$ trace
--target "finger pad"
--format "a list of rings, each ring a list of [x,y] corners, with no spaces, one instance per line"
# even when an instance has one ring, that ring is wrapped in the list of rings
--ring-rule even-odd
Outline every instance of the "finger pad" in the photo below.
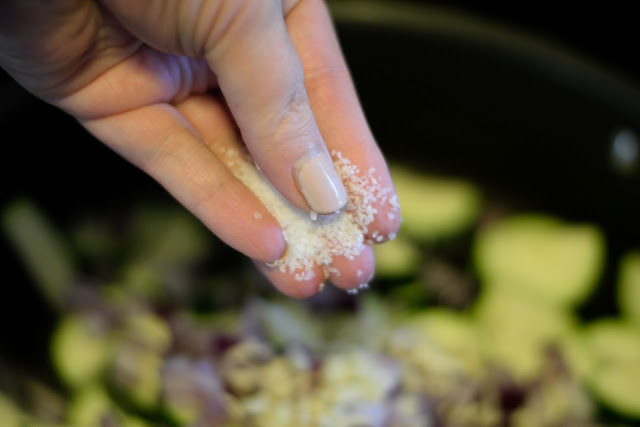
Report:
[[[344,257],[335,257],[330,268],[330,281],[336,286],[345,289],[351,289],[356,288],[360,285],[368,282],[372,278],[374,271],[374,257],[373,252],[370,246],[365,245],[361,253],[353,259],[349,259]]]
[[[314,269],[312,277],[302,280],[293,273],[282,272],[276,268],[272,268],[262,263],[256,263],[259,269],[272,284],[282,293],[290,297],[301,299],[307,298],[313,296],[321,289],[324,282],[324,278],[322,271],[319,267]]]

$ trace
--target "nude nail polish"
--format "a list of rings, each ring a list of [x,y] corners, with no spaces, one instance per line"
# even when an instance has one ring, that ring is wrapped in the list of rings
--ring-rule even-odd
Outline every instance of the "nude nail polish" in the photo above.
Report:
[[[343,184],[334,167],[333,163],[327,154],[323,152],[316,152],[309,155],[305,156],[294,165],[294,172],[299,187],[307,202],[312,210],[320,214],[329,214],[337,211],[346,205],[347,201],[347,194]]]

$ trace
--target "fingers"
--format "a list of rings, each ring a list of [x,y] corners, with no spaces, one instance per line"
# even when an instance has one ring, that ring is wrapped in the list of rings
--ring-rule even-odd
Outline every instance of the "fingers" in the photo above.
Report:
[[[333,167],[327,150],[312,113],[305,88],[301,63],[285,26],[283,13],[294,6],[294,1],[182,0],[159,2],[144,0],[132,2],[124,0],[102,0],[127,29],[155,48],[170,52],[197,57],[204,56],[217,77],[219,85],[254,160],[272,183],[291,203],[304,210],[311,209],[319,213],[332,213],[343,207],[347,201],[347,195],[341,181]]]
[[[294,46],[300,54],[304,68],[304,93],[300,89],[290,97],[300,104],[299,108],[289,109],[276,133],[271,133],[269,126],[257,126],[253,128],[277,141],[281,138],[286,147],[291,147],[290,154],[295,152],[297,139],[308,134],[288,125],[300,123],[314,132],[317,126],[330,150],[338,151],[356,166],[360,176],[355,185],[364,182],[375,200],[368,203],[376,213],[367,225],[367,237],[372,243],[381,242],[394,236],[399,226],[400,216],[390,176],[385,161],[376,144],[367,125],[333,31],[328,14],[321,1],[303,0],[288,15],[287,24]],[[218,79],[253,157],[270,180],[282,191],[281,183],[296,175],[297,154],[291,158],[281,157],[274,162],[280,168],[274,172],[282,175],[274,179],[267,166],[260,162],[263,147],[270,154],[282,154],[271,144],[252,145],[247,129],[240,119],[254,116],[237,103],[225,82],[224,75],[216,69]],[[370,246],[365,245],[355,260],[336,257],[328,268],[330,280],[342,288],[351,289],[369,280],[373,273],[374,261]],[[242,89],[250,89],[240,98],[252,100],[258,112],[269,107],[290,84],[286,81],[296,80],[286,72],[293,70],[297,73],[297,68],[289,66],[280,81],[270,82],[261,76],[234,81],[243,83]],[[298,296],[307,295],[321,283],[317,273],[313,280],[297,281],[281,272],[262,266],[263,273],[284,293]],[[308,171],[307,184],[321,183],[321,187],[311,191],[319,195],[325,187],[326,180],[320,179],[330,162],[326,158],[316,160],[320,165]],[[274,73],[277,65],[291,61],[279,61],[279,55],[267,58],[271,63],[258,65],[266,77]],[[233,51],[229,56],[222,56],[226,64],[235,64],[233,68],[252,70],[251,66],[241,67],[247,55],[235,59]],[[349,182],[352,200],[358,205],[364,195],[355,193]],[[278,48],[286,47],[289,39],[284,36],[276,44]],[[259,94],[266,89],[268,99],[261,103]],[[307,149],[314,154],[318,151],[311,145]],[[257,82],[258,86],[252,87],[250,82]],[[216,62],[207,57],[214,67]],[[281,109],[269,110],[281,113]],[[257,141],[261,135],[255,135]]]
[[[343,156],[357,166],[361,175],[370,175],[374,180],[375,193],[376,199],[372,206],[378,211],[372,222],[368,225],[367,236],[372,243],[382,242],[394,236],[399,227],[401,219],[395,196],[393,185],[386,163],[369,129],[359,102],[324,3],[320,0],[303,0],[291,11],[286,20],[290,35],[297,50],[300,54],[305,76],[305,83],[312,108],[320,130],[329,149],[341,152]]]
[[[323,283],[328,279],[334,284],[345,289],[351,289],[369,281],[373,273],[373,253],[369,245],[364,245],[361,254],[349,258],[342,256],[334,257],[333,262],[327,266],[316,265],[310,268],[302,269],[291,273],[288,268],[284,268],[285,272],[281,272],[280,265],[270,267],[258,262],[258,267],[273,284],[278,289],[285,294],[297,298],[303,298],[315,294]],[[216,155],[222,159],[229,158],[232,162],[235,158],[235,153],[243,151],[243,146],[234,128],[230,118],[226,115],[224,107],[211,95],[193,96],[176,106]],[[295,246],[298,235],[293,235],[289,237]],[[317,236],[313,238],[326,239],[326,236]],[[233,168],[234,164],[229,162],[229,167]],[[219,118],[212,122],[211,117]],[[332,245],[327,239],[326,245]]]
[[[274,186],[292,203],[302,209],[315,211],[322,214],[332,213],[342,208],[347,203],[347,195],[340,178],[336,172],[316,123],[305,89],[302,65],[284,23],[282,4],[274,1],[248,2],[230,9],[226,17],[221,18],[220,22],[226,22],[227,31],[223,33],[212,32],[205,56],[218,78],[220,87],[237,122],[245,142],[254,160]]]
[[[307,298],[313,296],[323,288],[325,280],[322,267],[318,266],[311,270],[312,274],[309,274],[309,271],[304,272],[303,276],[280,271],[277,267],[271,267],[264,263],[256,262],[255,265],[268,280],[282,293],[290,297],[297,298]]]
[[[216,101],[212,96],[203,95],[201,96],[193,96],[178,105],[177,108],[195,129],[212,151],[220,158],[223,163],[228,159],[227,166],[233,170],[238,154],[245,149],[238,136],[231,120],[222,104]],[[295,298],[306,298],[316,294],[325,279],[322,267],[316,266],[304,272],[293,273],[283,272],[274,267],[270,267],[263,262],[255,261],[256,266],[275,287],[285,295]],[[217,120],[210,120],[213,116]],[[303,280],[302,276],[309,277]]]
[[[281,229],[276,221],[251,192],[237,180],[227,168],[202,141],[197,133],[175,108],[165,104],[157,104],[105,118],[83,121],[85,127],[109,146],[153,177],[220,238],[232,247],[252,258],[266,262],[272,262],[282,256],[286,248]],[[223,114],[210,110],[209,119],[213,126],[225,126]]]
[[[372,278],[374,273],[374,256],[372,248],[368,245],[365,245],[361,253],[353,259],[342,257],[336,257],[328,270],[329,274],[329,280],[335,285],[346,290],[355,289],[360,286],[367,285]]]
[[[203,93],[217,86],[215,77],[204,60],[166,54],[146,46],[141,46],[135,53],[92,80],[91,84],[57,100],[56,105],[68,112],[80,120],[90,120],[105,117],[159,103],[179,103],[192,94]]]
[[[279,291],[288,296],[296,298],[306,298],[314,295],[322,290],[327,280],[336,286],[346,290],[357,289],[368,284],[372,277],[374,263],[373,252],[370,246],[366,245],[361,253],[352,260],[345,257],[336,257],[330,266],[316,266],[310,270],[294,272],[295,273],[283,272],[275,266],[270,266],[263,263],[255,262],[256,266]]]
[[[400,219],[391,181],[384,160],[366,124],[324,5],[320,0],[303,0],[290,11],[286,25],[282,14],[296,2],[214,0],[153,2],[141,0],[133,5],[123,0],[103,0],[130,31],[151,45],[171,52],[204,57],[213,71],[247,147],[262,171],[282,194],[301,209],[329,214],[345,206],[349,196],[353,202],[353,186],[348,194],[328,154],[334,149],[355,165],[359,176],[373,198],[367,202],[373,217],[366,224],[367,238],[373,242],[384,241],[396,232]],[[201,134],[213,132],[214,136],[202,138],[213,148],[221,137],[215,135],[217,113],[197,118],[194,110],[186,103],[177,110],[165,105],[136,108],[109,118],[84,120],[87,127],[95,134],[153,176],[227,243],[253,258],[263,261],[272,261],[284,252],[285,244],[276,222],[251,193],[235,179],[228,169],[200,139]],[[346,289],[362,283],[359,277],[373,271],[373,257],[365,244],[356,260],[336,258],[329,268],[330,278]],[[296,280],[293,276],[269,270],[264,273],[285,293],[301,297],[317,290],[325,274],[317,274],[314,279]],[[150,103],[174,102],[184,98],[155,92],[159,84],[148,91]],[[180,116],[179,110],[193,123],[202,122],[195,129]],[[204,79],[203,89],[211,86],[210,80]]]

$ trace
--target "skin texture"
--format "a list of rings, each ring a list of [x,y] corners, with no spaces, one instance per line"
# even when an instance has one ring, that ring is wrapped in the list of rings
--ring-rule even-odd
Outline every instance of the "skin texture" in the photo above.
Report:
[[[260,269],[282,293],[295,297],[308,297],[317,292],[323,279],[322,269],[308,282],[296,282],[291,275],[275,272],[264,264],[280,258],[287,249],[279,225],[255,196],[235,178],[218,154],[223,147],[247,149],[266,176],[291,203],[306,211],[310,210],[294,179],[293,164],[311,151],[339,151],[364,171],[374,166],[385,187],[393,188],[386,164],[366,123],[323,0],[48,0],[4,0],[0,5],[0,65],[28,91],[69,113],[100,140],[154,178],[223,241],[256,261]],[[354,288],[373,273],[374,259],[369,246],[354,261],[336,259],[333,266],[341,273],[328,279],[344,289]],[[385,236],[398,231],[399,216],[389,221],[385,205],[369,228]]]

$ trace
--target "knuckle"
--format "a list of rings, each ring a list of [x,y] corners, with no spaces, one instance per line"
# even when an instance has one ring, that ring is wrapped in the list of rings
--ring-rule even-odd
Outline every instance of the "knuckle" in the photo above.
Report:
[[[312,92],[320,92],[321,89],[328,88],[338,87],[337,82],[344,81],[350,79],[349,71],[345,65],[337,65],[333,66],[326,66],[317,68],[305,69],[305,84],[308,90]]]
[[[268,123],[265,127],[268,140],[274,143],[287,145],[293,140],[297,140],[303,138],[309,139],[310,135],[315,127],[315,121],[303,82],[299,82],[291,87],[287,94],[284,98],[281,108],[274,109],[274,113],[268,118]]]

